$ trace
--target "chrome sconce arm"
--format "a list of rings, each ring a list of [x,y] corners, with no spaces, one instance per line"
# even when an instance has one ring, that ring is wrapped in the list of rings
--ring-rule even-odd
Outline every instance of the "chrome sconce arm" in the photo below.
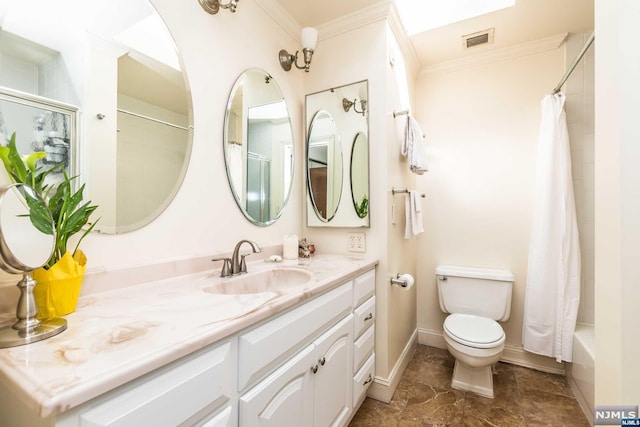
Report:
[[[304,69],[305,72],[309,72],[312,57],[314,50],[309,48],[303,48],[304,66],[298,65],[298,57],[299,51],[296,51],[295,55],[290,54],[284,49],[280,50],[279,55],[279,60],[280,64],[285,71],[290,71],[290,70],[294,64],[297,69]]]
[[[354,111],[355,112],[364,116],[365,116],[366,112],[367,102],[366,100],[360,100],[361,111],[358,111],[356,104],[357,100],[358,99],[354,99],[353,102],[346,98],[343,98],[342,102],[344,111],[347,113],[352,106]]]
[[[205,11],[210,14],[217,14],[220,8],[225,9],[229,9],[231,13],[236,13],[237,4],[239,0],[230,0],[226,3],[222,3],[218,0],[198,0],[200,4]]]

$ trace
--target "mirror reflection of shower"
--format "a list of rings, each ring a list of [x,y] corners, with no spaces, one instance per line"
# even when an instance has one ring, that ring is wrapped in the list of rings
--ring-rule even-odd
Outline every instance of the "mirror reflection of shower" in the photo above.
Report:
[[[281,200],[291,185],[293,158],[292,142],[290,138],[288,113],[283,99],[275,102],[248,108],[247,143],[246,185],[247,203],[246,208],[249,215],[261,222],[268,222],[276,218],[282,206],[277,203],[271,203],[272,200]],[[285,172],[272,173],[272,166]],[[276,192],[280,197],[273,197]]]
[[[37,168],[46,170],[53,169],[46,177],[45,184],[54,185],[64,180],[63,173],[72,176],[75,170],[72,151],[74,134],[73,129],[75,125],[75,107],[56,102],[49,99],[0,87],[0,146],[8,146],[12,136],[15,132],[16,147],[19,153],[26,156],[34,152],[44,152],[45,156],[37,161]]]

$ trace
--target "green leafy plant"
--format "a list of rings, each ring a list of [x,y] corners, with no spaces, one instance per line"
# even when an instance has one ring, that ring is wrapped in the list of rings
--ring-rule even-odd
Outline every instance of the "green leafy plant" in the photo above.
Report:
[[[367,216],[368,212],[368,204],[369,202],[367,197],[363,196],[361,203],[354,203],[354,207],[359,218],[364,218]]]
[[[83,202],[83,192],[86,185],[82,184],[78,190],[74,191],[72,181],[78,177],[69,177],[61,164],[48,169],[37,168],[37,161],[45,156],[45,152],[37,152],[21,158],[16,146],[14,132],[12,136],[8,147],[0,147],[0,157],[11,180],[16,183],[21,183],[31,186],[46,203],[44,207],[36,198],[26,197],[29,207],[31,220],[35,227],[47,234],[52,234],[51,226],[48,220],[50,213],[55,231],[55,242],[53,254],[45,265],[46,269],[50,268],[67,252],[69,239],[82,230],[84,226],[88,225],[78,240],[72,254],[77,250],[81,242],[88,233],[92,231],[98,220],[89,225],[89,219],[98,205],[91,205],[91,201]],[[45,177],[52,172],[62,170],[64,179],[61,183],[54,185],[45,184]]]

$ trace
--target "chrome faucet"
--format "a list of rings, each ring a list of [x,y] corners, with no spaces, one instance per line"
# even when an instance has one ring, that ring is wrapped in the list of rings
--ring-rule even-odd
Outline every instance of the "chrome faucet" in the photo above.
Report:
[[[261,249],[255,242],[248,240],[243,239],[238,242],[235,247],[232,255],[231,262],[231,275],[241,274],[247,272],[245,257],[250,254],[241,255],[239,260],[239,250],[243,243],[248,243],[252,248],[253,253],[260,253]]]

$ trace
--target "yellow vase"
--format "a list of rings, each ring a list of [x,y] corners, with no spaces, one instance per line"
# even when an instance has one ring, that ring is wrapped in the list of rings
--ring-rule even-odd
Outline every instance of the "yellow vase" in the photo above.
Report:
[[[55,264],[49,269],[40,268],[33,271],[32,276],[37,283],[34,289],[34,293],[38,306],[38,319],[43,319],[62,316],[69,314],[75,311],[86,267],[87,258],[81,250],[76,250],[73,256],[68,252]]]

